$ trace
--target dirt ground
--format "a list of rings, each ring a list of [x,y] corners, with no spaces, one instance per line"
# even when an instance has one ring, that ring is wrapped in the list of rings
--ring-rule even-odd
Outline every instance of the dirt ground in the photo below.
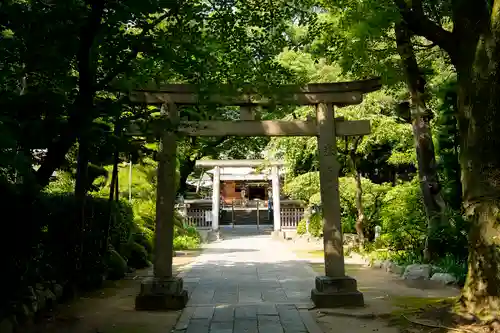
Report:
[[[103,289],[84,295],[67,304],[60,304],[54,312],[49,314],[38,323],[31,327],[22,328],[22,333],[163,333],[170,332],[175,325],[181,311],[163,312],[149,312],[135,311],[134,307],[135,297],[139,291],[142,278],[152,274],[151,269],[140,270],[120,281],[107,281]],[[184,251],[183,255],[173,258],[174,270],[178,274],[197,257],[201,251]]]
[[[350,332],[363,333],[370,333],[374,332],[383,333],[433,333],[456,332],[479,333],[493,332],[500,333],[500,324],[493,322],[489,325],[474,325],[467,319],[456,314],[454,307],[459,295],[459,290],[454,287],[444,286],[429,280],[404,280],[393,274],[388,273],[383,270],[364,266],[358,260],[351,258],[346,258],[346,274],[355,278],[358,284],[358,288],[364,295],[366,306],[362,308],[324,309],[311,309],[312,313],[315,317],[325,333],[346,333]],[[307,260],[315,272],[319,275],[324,275],[323,252],[315,248],[309,249],[292,245],[291,248],[300,259]]]

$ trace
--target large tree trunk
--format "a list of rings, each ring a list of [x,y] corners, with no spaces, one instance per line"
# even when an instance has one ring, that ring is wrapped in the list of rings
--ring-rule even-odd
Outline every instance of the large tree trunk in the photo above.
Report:
[[[491,31],[484,30],[475,45],[468,45],[474,52],[474,61],[469,65],[465,59],[457,64],[459,85],[458,100],[459,116],[458,120],[461,139],[460,152],[464,206],[470,222],[469,244],[468,274],[462,293],[462,303],[469,312],[480,315],[489,314],[500,318],[500,155],[498,151],[500,143],[500,1],[496,1],[494,6],[497,10],[492,17]]]
[[[470,221],[468,273],[461,300],[466,310],[470,313],[481,316],[500,317],[500,227],[499,222],[500,200],[500,155],[498,151],[500,142],[500,0],[481,5],[474,1],[454,1],[452,6],[453,32],[448,32],[426,17],[423,11],[421,1],[416,1],[409,6],[404,0],[394,0],[406,22],[410,24],[412,31],[421,35],[436,43],[449,54],[458,74],[458,121],[460,136],[460,159],[464,208]]]
[[[440,186],[438,178],[434,147],[430,125],[431,111],[427,109],[424,98],[425,81],[420,72],[411,40],[411,34],[405,22],[400,22],[395,24],[395,30],[398,53],[400,54],[411,98],[411,103],[409,119],[412,125],[414,136],[418,167],[418,175],[426,213],[428,220],[428,230],[424,253],[424,258],[428,261],[437,254],[437,250],[439,247],[439,242],[432,237],[433,233],[441,228],[443,223],[445,222],[444,217],[445,204],[440,191]]]

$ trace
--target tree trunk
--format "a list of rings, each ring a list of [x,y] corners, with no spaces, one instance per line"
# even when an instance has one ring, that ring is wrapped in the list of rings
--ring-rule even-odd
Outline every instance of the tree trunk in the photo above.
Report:
[[[364,234],[364,225],[366,217],[364,213],[364,209],[362,199],[363,192],[361,180],[361,174],[358,170],[358,156],[356,153],[357,148],[362,137],[357,137],[355,140],[351,149],[349,149],[349,142],[346,138],[345,145],[346,143],[346,153],[349,166],[352,174],[355,179],[356,184],[355,205],[356,203],[357,216],[355,226],[356,231],[359,238],[360,245],[364,244],[365,239]]]
[[[437,171],[437,167],[435,157],[434,147],[430,125],[431,111],[427,109],[424,98],[425,81],[420,72],[411,40],[411,34],[405,22],[400,22],[395,24],[395,30],[398,53],[399,53],[405,73],[408,88],[411,98],[410,117],[414,135],[420,185],[426,213],[428,220],[428,230],[424,253],[425,260],[430,261],[432,257],[436,255],[439,248],[439,242],[433,239],[432,235],[435,231],[440,229],[445,222],[444,216],[445,204],[441,194]]]
[[[91,124],[96,114],[95,110],[92,108],[95,89],[95,60],[91,55],[95,39],[101,27],[101,22],[105,9],[106,1],[102,0],[90,0],[86,2],[90,7],[86,24],[81,27],[79,36],[80,42],[79,48],[76,57],[79,76],[79,80],[78,84],[79,94],[71,108],[68,123],[54,141],[49,144],[45,158],[36,172],[35,175],[39,189],[43,189],[49,182],[54,171],[62,165],[69,150],[77,141],[81,135]]]
[[[362,195],[363,193],[361,179],[361,174],[359,171],[355,171],[356,189],[356,199],[357,217],[355,226],[357,234],[359,238],[360,244],[364,244],[365,237],[364,236],[364,229],[363,231],[365,219],[364,208],[362,202]]]
[[[103,245],[101,249],[102,251],[102,255],[106,254],[107,250],[109,246],[109,239],[111,227],[113,223],[113,206],[115,195],[115,188],[118,181],[119,150],[116,146],[113,158],[113,166],[111,179],[109,187],[108,206],[108,220],[107,224],[104,228],[105,233],[103,239]],[[117,132],[115,126],[115,134]]]
[[[89,150],[86,142],[86,138],[80,138],[78,151],[76,176],[74,193],[76,205],[75,208],[75,222],[73,228],[73,233],[74,255],[73,259],[74,265],[74,271],[73,282],[78,283],[81,279],[80,273],[82,268],[82,264],[81,259],[83,251],[83,237],[86,219],[85,217],[86,199],[88,187],[88,177],[89,155],[88,157]]]
[[[446,31],[425,16],[421,2],[417,1],[410,8],[404,0],[394,0],[406,22],[409,22],[413,31],[436,43],[448,53],[457,71],[458,83],[458,121],[460,137],[460,159],[464,208],[470,222],[469,244],[468,274],[462,293],[461,301],[466,311],[480,317],[499,318],[500,314],[500,236],[499,216],[500,206],[500,155],[497,150],[500,145],[500,51],[500,0],[481,5],[474,1],[454,1],[452,5],[453,32]]]
[[[458,119],[461,142],[460,147],[460,159],[462,178],[464,208],[470,222],[469,243],[468,273],[461,300],[467,311],[480,316],[486,315],[500,317],[500,158],[499,150],[500,142],[500,1],[495,1],[490,29],[483,31],[475,45],[466,45],[474,51],[475,60],[470,64],[458,62],[458,101],[459,115]]]
[[[117,203],[119,200],[119,177],[117,176],[115,183],[115,193],[114,198]]]
[[[186,195],[185,194],[188,189],[187,183],[186,182],[190,174],[193,172],[197,158],[193,159],[188,158],[188,159],[182,162],[181,163],[179,173],[180,171],[180,176],[178,194]]]

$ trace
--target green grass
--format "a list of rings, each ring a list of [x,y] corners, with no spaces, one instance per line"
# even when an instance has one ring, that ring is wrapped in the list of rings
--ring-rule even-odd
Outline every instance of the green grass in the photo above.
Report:
[[[293,251],[301,258],[307,259],[310,258],[322,258],[324,257],[324,253],[323,250],[295,250],[297,251]]]

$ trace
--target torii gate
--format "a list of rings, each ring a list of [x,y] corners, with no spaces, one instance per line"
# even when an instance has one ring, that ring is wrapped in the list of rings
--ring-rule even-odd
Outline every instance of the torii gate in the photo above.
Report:
[[[338,183],[339,164],[337,160],[337,148],[335,143],[337,136],[358,136],[370,134],[370,122],[366,120],[348,121],[334,116],[334,106],[356,105],[362,102],[363,94],[378,90],[381,86],[379,78],[361,81],[315,84],[303,86],[284,86],[277,89],[269,96],[263,96],[252,91],[236,92],[229,87],[217,87],[219,93],[202,93],[196,86],[182,84],[161,86],[154,89],[140,89],[132,91],[129,96],[131,102],[162,105],[163,124],[158,124],[161,134],[158,158],[158,166],[154,263],[154,276],[142,281],[140,294],[136,298],[135,306],[137,310],[179,309],[185,307],[188,299],[187,291],[183,289],[183,280],[172,275],[173,231],[174,225],[173,221],[176,192],[176,131],[191,136],[317,136],[320,167],[320,190],[323,207],[325,276],[318,276],[315,280],[315,287],[311,292],[311,297],[316,306],[322,308],[345,306],[364,306],[363,294],[357,290],[357,283],[355,279],[345,275]],[[219,121],[213,120],[196,122],[179,120],[178,105],[213,104],[232,106],[240,106],[240,120],[232,121]],[[271,104],[278,105],[316,105],[316,119],[287,121],[281,120],[255,120],[253,110],[255,106]],[[131,131],[129,135],[144,135]]]

